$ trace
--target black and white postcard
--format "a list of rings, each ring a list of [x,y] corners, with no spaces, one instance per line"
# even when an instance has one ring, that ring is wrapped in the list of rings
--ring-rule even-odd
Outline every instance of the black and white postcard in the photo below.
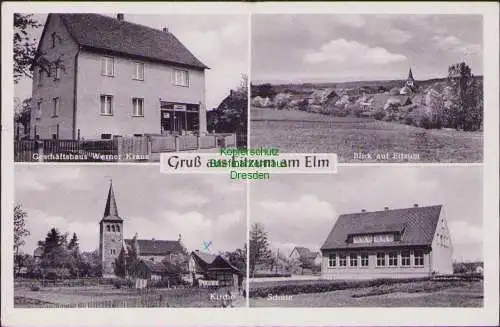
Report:
[[[483,27],[481,15],[421,15],[409,14],[397,15],[289,14],[279,15],[257,14],[252,16],[252,36],[251,143],[255,146],[275,146],[286,152],[333,152],[339,154],[339,162],[483,162]]]
[[[483,277],[484,263],[483,254],[482,167],[352,167],[345,168],[338,175],[318,176],[297,175],[277,177],[265,185],[256,185],[251,188],[250,271],[250,305],[270,307],[483,307]],[[397,183],[404,178],[405,183]]]
[[[496,325],[499,320],[499,11],[497,2],[371,3],[367,2],[7,2],[2,4],[2,157],[1,326],[298,326],[439,326]]]
[[[217,175],[199,176],[172,176],[159,173],[156,166],[142,167],[140,174],[135,174],[136,168],[129,166],[117,167],[109,166],[24,166],[16,166],[14,221],[14,307],[19,308],[94,308],[147,307],[236,307],[245,305],[246,266],[245,187]]]

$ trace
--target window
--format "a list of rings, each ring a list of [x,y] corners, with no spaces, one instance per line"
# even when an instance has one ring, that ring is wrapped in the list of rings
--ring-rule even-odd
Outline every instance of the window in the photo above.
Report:
[[[118,224],[116,227],[116,232],[120,232],[120,227]]]
[[[417,266],[423,266],[424,264],[424,256],[423,251],[419,250],[414,252],[414,265]]]
[[[372,235],[361,235],[357,236],[354,236],[353,239],[353,243],[371,243],[373,242],[373,238]]]
[[[377,266],[381,267],[385,266],[385,253],[383,252],[378,252],[377,255]]]
[[[56,44],[56,33],[52,33],[51,36],[51,47],[54,48],[55,48]]]
[[[369,263],[369,259],[368,254],[364,253],[366,254],[361,254],[361,266],[364,267],[368,267]]]
[[[339,257],[339,265],[340,267],[344,267],[347,266],[347,258],[346,254],[341,254]]]
[[[52,117],[57,117],[59,113],[59,103],[60,105],[59,97],[55,97],[54,99],[53,97],[53,108]]]
[[[101,115],[111,115],[113,114],[113,110],[112,101],[113,97],[110,95],[101,95],[100,98],[100,111]]]
[[[143,103],[144,105],[144,99],[142,98],[134,98],[132,99],[133,105],[133,116],[138,117],[143,117],[144,115],[144,108]]]
[[[398,253],[396,252],[389,252],[389,258],[388,262],[389,266],[397,266],[398,264]]]
[[[401,253],[402,259],[401,265],[404,266],[410,266],[411,264],[410,256],[410,252],[408,251],[404,251]]]
[[[36,119],[41,119],[42,111],[42,103],[43,102],[39,101],[37,103],[37,108]]]
[[[114,58],[112,57],[101,57],[101,75],[108,76],[114,76]]]
[[[138,62],[134,62],[134,74],[133,79],[138,80],[144,80],[144,63]]]
[[[116,249],[111,249],[110,251],[111,255],[115,255],[116,253]]]
[[[115,232],[115,227],[114,224],[111,228],[112,232]]]
[[[394,240],[394,235],[392,234],[382,234],[380,235],[374,235],[374,242],[393,242]]]
[[[328,266],[331,267],[336,267],[336,254],[329,254]]]
[[[174,69],[174,81],[175,85],[180,86],[189,86],[189,75],[188,71],[184,70],[180,70]]]
[[[351,267],[357,267],[358,263],[358,261],[357,254],[355,253],[351,253],[349,256],[349,261],[350,261],[349,263]]]
[[[108,224],[106,227],[106,231],[109,232],[110,232],[110,227]]]
[[[106,140],[110,140],[112,137],[112,135],[108,133],[109,134],[101,134],[101,139]]]

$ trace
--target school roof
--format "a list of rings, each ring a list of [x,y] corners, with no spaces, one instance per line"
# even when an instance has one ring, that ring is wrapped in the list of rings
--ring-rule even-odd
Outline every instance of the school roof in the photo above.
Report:
[[[154,255],[167,255],[171,253],[178,253],[183,251],[182,246],[179,241],[167,240],[143,239],[137,239],[138,244],[139,248],[139,253],[141,256]],[[133,239],[125,239],[125,242],[128,247],[131,247],[134,241]]]
[[[442,208],[441,204],[436,206],[417,207],[369,212],[363,212],[340,215],[323,245],[320,250],[335,249],[365,248],[380,247],[405,246],[426,246],[431,245]],[[393,242],[379,243],[352,243],[348,242],[349,236],[373,234],[380,234],[382,233],[399,233],[401,239]]]
[[[93,51],[103,51],[167,63],[182,65],[202,70],[208,67],[195,57],[172,33],[129,22],[125,20],[119,20],[111,17],[90,13],[65,14],[50,14],[48,20],[54,15],[59,15],[64,25],[75,42],[82,48]]]

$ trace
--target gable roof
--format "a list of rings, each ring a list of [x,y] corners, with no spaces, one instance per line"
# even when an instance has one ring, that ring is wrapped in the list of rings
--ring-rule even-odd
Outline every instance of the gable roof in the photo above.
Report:
[[[375,247],[386,247],[408,245],[431,245],[442,208],[441,204],[436,206],[419,207],[369,212],[364,212],[340,215],[323,245],[321,250],[330,249],[366,248]],[[350,235],[386,233],[399,232],[402,238],[398,241],[383,243],[348,243],[347,240]]]
[[[103,51],[145,59],[153,61],[176,64],[202,70],[208,67],[199,60],[171,33],[162,31],[145,26],[125,21],[120,21],[114,18],[102,15],[90,13],[79,13],[49,14],[47,21],[55,15],[59,16],[62,22],[75,42],[82,48],[93,51]]]
[[[167,255],[171,253],[175,253],[182,252],[182,246],[179,241],[165,240],[155,240],[137,239],[138,244],[139,248],[139,256],[154,255]],[[128,247],[132,247],[134,240],[132,239],[125,239],[125,242]]]
[[[298,253],[301,258],[310,259],[312,259],[316,258],[319,254],[318,252],[314,252],[310,250],[311,249],[304,247],[300,247],[298,246],[293,249],[291,254],[290,255],[295,251]]]
[[[239,269],[232,265],[227,259],[220,255],[215,255],[203,252],[197,250],[192,252],[191,254],[196,263],[205,271],[224,270],[228,270],[239,274],[240,273]]]

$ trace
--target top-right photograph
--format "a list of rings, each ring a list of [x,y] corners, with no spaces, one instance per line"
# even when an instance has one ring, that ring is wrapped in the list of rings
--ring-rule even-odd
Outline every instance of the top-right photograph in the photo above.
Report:
[[[254,14],[252,18],[252,37],[250,147],[274,147],[285,153],[337,153],[339,163],[417,163],[421,162],[468,163],[483,162],[483,20],[481,15],[445,14],[426,15],[330,14]]]

